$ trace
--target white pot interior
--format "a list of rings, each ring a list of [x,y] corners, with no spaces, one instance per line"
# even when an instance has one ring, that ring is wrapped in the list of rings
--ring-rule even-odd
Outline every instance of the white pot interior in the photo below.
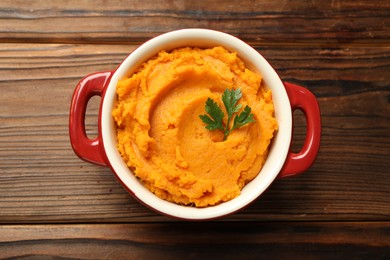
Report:
[[[289,100],[283,84],[277,74],[264,58],[254,49],[242,41],[230,35],[220,32],[202,29],[185,29],[164,34],[150,40],[131,53],[119,67],[112,77],[103,99],[101,119],[101,124],[103,142],[106,153],[113,170],[121,181],[132,194],[143,203],[161,213],[184,219],[208,219],[223,216],[236,211],[249,204],[265,191],[277,176],[284,163],[290,146],[292,126],[292,114]],[[247,67],[261,74],[267,86],[271,89],[275,108],[275,116],[278,122],[279,129],[273,139],[268,157],[259,175],[244,187],[240,196],[230,201],[204,208],[199,208],[179,205],[161,199],[152,193],[141,184],[126,165],[116,147],[116,137],[114,123],[111,113],[116,99],[116,86],[118,81],[127,75],[132,74],[132,71],[145,61],[156,55],[159,51],[188,46],[205,47],[213,47],[219,45],[223,46],[230,51],[237,52],[239,57],[245,62]]]

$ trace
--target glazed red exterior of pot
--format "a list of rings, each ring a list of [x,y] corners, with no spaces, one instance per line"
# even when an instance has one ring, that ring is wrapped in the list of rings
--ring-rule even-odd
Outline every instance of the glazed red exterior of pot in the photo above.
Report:
[[[85,115],[88,102],[93,96],[101,96],[101,104],[102,104],[106,88],[112,76],[113,72],[110,71],[106,72],[100,72],[88,75],[79,82],[75,89],[72,100],[71,105],[69,119],[69,132],[71,145],[75,153],[82,159],[95,164],[102,165],[109,165],[103,144],[101,133],[101,106],[100,106],[98,118],[98,136],[94,139],[89,139],[86,134],[85,127]]]
[[[105,152],[101,135],[100,112],[99,113],[99,126],[98,137],[94,139],[89,139],[86,134],[85,127],[85,114],[88,102],[90,98],[97,95],[102,98],[101,103],[102,105],[105,91],[113,72],[100,72],[89,75],[80,81],[75,90],[73,95],[70,112],[69,130],[72,147],[75,152],[80,158],[92,163],[100,165],[110,165]],[[297,175],[309,169],[314,162],[319,151],[321,135],[321,120],[319,106],[315,97],[310,91],[303,87],[287,82],[283,82],[290,101],[292,111],[299,109],[304,113],[307,125],[306,130],[306,138],[303,146],[300,152],[296,153],[290,151],[287,156],[286,160],[282,169],[278,176],[280,178]]]
[[[306,120],[306,138],[303,146],[300,152],[296,153],[290,151],[287,156],[286,160],[282,169],[278,176],[280,178],[299,174],[304,172],[312,166],[317,156],[320,147],[321,133],[321,121],[319,105],[316,98],[312,92],[305,88],[288,82],[284,82],[284,85],[291,104],[292,112],[297,109],[300,110],[304,113]]]

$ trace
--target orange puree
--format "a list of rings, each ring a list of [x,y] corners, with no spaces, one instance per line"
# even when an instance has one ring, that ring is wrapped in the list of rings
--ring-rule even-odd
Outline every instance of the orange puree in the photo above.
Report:
[[[112,113],[116,124],[118,145],[119,152],[128,166],[144,185],[160,198],[180,204],[204,207],[230,200],[238,196],[243,186],[257,176],[267,156],[269,144],[277,128],[271,92],[262,83],[262,77],[246,68],[244,63],[233,53],[220,46],[208,49],[188,48],[177,49],[170,52],[162,51],[155,57],[142,64],[133,75],[119,81],[117,85],[118,101]],[[217,101],[224,110],[221,99],[223,91],[228,88],[241,89],[243,96],[239,101],[243,106],[250,105],[256,121],[233,131],[224,142],[222,131],[208,131],[198,115],[205,114],[205,101],[209,97]]]

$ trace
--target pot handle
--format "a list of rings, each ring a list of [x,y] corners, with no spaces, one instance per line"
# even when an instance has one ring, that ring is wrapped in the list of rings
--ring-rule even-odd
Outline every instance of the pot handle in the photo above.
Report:
[[[316,98],[312,92],[305,88],[288,82],[283,82],[289,98],[292,110],[299,109],[304,113],[306,121],[306,138],[303,146],[300,152],[296,153],[289,151],[287,158],[281,171],[278,176],[280,178],[296,175],[302,173],[312,166],[315,160],[319,151],[321,135],[321,122],[319,105]]]
[[[85,115],[88,102],[93,96],[102,96],[102,93],[105,87],[111,78],[112,72],[108,71],[109,72],[100,72],[88,75],[81,80],[76,87],[73,94],[70,110],[69,123],[69,132],[71,145],[75,153],[82,159],[95,164],[102,165],[107,165],[104,149],[100,133],[99,132],[97,137],[93,139],[88,138],[85,129]],[[100,117],[100,110],[99,112],[99,119]]]

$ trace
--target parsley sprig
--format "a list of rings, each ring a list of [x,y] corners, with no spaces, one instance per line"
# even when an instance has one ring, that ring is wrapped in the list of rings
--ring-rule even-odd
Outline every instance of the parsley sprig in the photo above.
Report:
[[[241,110],[243,104],[237,104],[239,100],[242,96],[241,89],[232,90],[226,89],[222,95],[222,99],[228,116],[226,124],[223,123],[224,113],[217,103],[212,98],[208,98],[205,105],[205,109],[208,114],[204,114],[199,116],[202,121],[206,124],[205,128],[211,131],[216,130],[222,130],[224,134],[224,140],[226,140],[228,136],[232,131],[245,125],[255,121],[251,112],[251,108],[247,105],[246,105],[241,113],[235,115],[232,125],[231,122],[233,115]]]

